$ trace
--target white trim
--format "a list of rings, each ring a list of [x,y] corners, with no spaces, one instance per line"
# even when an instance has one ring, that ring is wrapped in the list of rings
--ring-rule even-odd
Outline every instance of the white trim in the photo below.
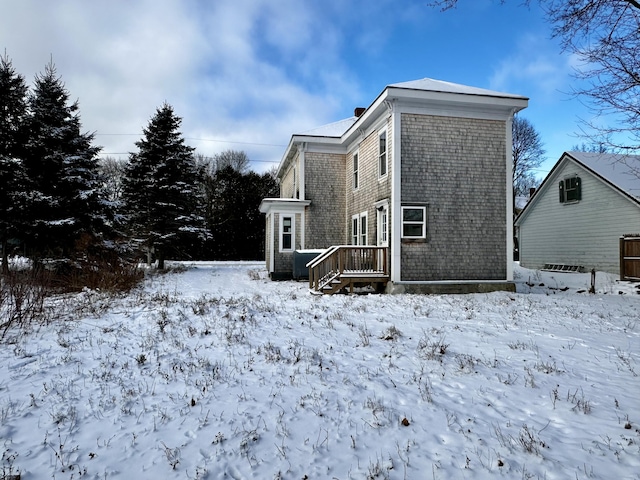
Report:
[[[513,207],[514,198],[513,195],[513,165],[512,126],[515,108],[506,122],[506,173],[506,261],[506,281],[513,281],[514,275],[513,257],[514,253],[514,220],[515,222]]]
[[[401,229],[402,227],[401,238],[404,239],[427,239],[427,206],[423,205],[413,205],[410,204],[406,205],[401,205]],[[405,222],[404,217],[404,210],[422,210],[422,221],[409,221]],[[404,227],[405,223],[409,225],[422,225],[422,235],[418,236],[414,235],[404,235]]]
[[[352,153],[351,171],[351,175],[352,191],[356,191],[360,188],[361,180],[360,170],[361,164],[359,156],[359,147]],[[357,163],[357,170],[356,167],[356,161]]]
[[[368,219],[368,211],[364,211],[357,214],[352,215],[351,219],[350,236],[351,241],[351,245],[368,245],[368,230],[369,226]],[[362,222],[364,218],[365,224],[364,235],[362,230]]]
[[[279,216],[279,253],[289,252],[293,252],[295,249],[295,223],[296,225],[295,213],[281,213]],[[287,249],[283,249],[283,238],[285,234],[284,232],[283,223],[285,218],[291,218],[291,234],[291,248]]]
[[[359,214],[356,214],[351,217],[350,233],[350,237],[351,245],[358,245],[360,236],[359,234],[360,226]]]
[[[389,247],[389,209],[387,200],[382,200],[384,201],[376,202],[374,205],[376,213],[376,246]],[[386,220],[382,221],[384,216],[386,216]],[[382,236],[387,237],[382,239]],[[380,228],[384,226],[384,229]]]
[[[389,171],[389,164],[388,157],[389,159],[388,144],[388,137],[387,128],[385,124],[385,127],[379,130],[378,131],[378,152],[377,156],[378,172],[378,180],[383,180],[387,178]],[[385,171],[383,175],[381,172],[381,165],[380,142],[383,135],[385,139]]]
[[[305,200],[306,196],[305,189],[305,161],[306,143],[303,143],[300,149],[299,164],[299,196],[300,200]]]
[[[368,245],[368,231],[369,227],[368,218],[368,213],[369,212],[365,211],[360,213],[359,218],[360,225],[359,230],[359,245]],[[364,229],[364,233],[362,232],[363,228],[363,218],[365,222]],[[362,240],[364,236],[364,242]]]
[[[269,261],[268,270],[270,273],[275,271],[275,250],[274,252],[275,244],[275,217],[274,213],[269,213],[268,216],[270,224],[270,233],[268,241],[269,243],[269,247],[270,257]]]
[[[394,101],[392,104],[392,133],[393,139],[392,143],[393,153],[389,167],[392,168],[391,201],[392,213],[392,218],[390,234],[391,246],[390,275],[392,283],[401,281],[401,221],[401,160],[401,114]]]

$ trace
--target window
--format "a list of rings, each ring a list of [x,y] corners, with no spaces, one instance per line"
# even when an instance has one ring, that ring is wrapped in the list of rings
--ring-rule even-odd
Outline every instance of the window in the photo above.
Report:
[[[359,160],[358,156],[359,158],[358,152],[353,153],[353,190],[357,189],[359,185],[358,181],[359,179],[358,172],[359,164],[358,166]]]
[[[359,229],[359,215],[354,215],[352,218],[352,245],[356,245],[358,244],[359,234],[358,235]]]
[[[382,177],[387,174],[387,148],[386,135],[386,131],[384,131],[379,134],[379,176]]]
[[[365,212],[360,215],[360,245],[366,245],[368,244],[367,233],[367,213]]]
[[[296,168],[294,166],[293,171],[293,193],[292,198],[297,198],[299,197],[298,193],[297,176]]]
[[[402,238],[415,239],[426,239],[426,206],[402,206]]]
[[[352,216],[352,228],[351,241],[352,245],[368,245],[367,228],[367,212],[363,212]]]
[[[388,205],[382,205],[377,208],[377,246],[388,246]]]
[[[281,216],[281,222],[280,251],[289,251],[293,250],[294,242],[294,221],[292,216]]]
[[[560,203],[567,203],[576,202],[581,200],[581,181],[579,177],[575,176],[573,177],[567,178],[560,181],[559,186],[559,197]]]

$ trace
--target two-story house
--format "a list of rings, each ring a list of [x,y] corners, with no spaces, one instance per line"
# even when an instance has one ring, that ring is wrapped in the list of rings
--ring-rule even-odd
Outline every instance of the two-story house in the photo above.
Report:
[[[511,165],[511,132],[513,115],[529,104],[526,97],[428,79],[388,85],[368,108],[357,109],[353,117],[305,133],[293,135],[278,168],[280,198],[264,198],[260,208],[266,215],[266,265],[272,279],[291,277],[294,251],[319,249],[325,251],[320,283],[316,277],[312,283],[320,291],[335,291],[321,280],[329,280],[338,287],[346,285],[344,279],[358,271],[370,272],[369,281],[379,278],[389,291],[414,292],[466,292],[513,288],[513,247]],[[313,266],[318,268],[321,258]]]

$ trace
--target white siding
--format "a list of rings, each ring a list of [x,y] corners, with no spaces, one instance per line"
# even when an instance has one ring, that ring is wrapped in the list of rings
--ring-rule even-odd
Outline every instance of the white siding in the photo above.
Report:
[[[640,231],[640,207],[611,187],[574,162],[569,160],[559,166],[553,177],[549,178],[526,214],[518,223],[520,227],[519,240],[521,265],[530,268],[541,268],[547,263],[554,263],[584,266],[588,271],[592,268],[619,274],[619,236]],[[582,200],[576,203],[560,203],[558,185],[561,178],[578,174],[582,182]]]

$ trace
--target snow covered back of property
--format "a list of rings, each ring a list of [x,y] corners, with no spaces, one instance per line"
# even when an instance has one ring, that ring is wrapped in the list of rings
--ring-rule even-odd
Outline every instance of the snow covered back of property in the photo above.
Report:
[[[309,295],[306,283],[269,281],[261,263],[196,263],[177,273],[148,276],[142,288],[115,299],[94,290],[52,299],[59,316],[26,332],[8,331],[0,350],[0,438],[2,442],[2,479],[18,473],[22,479],[128,479],[135,478],[236,479],[459,479],[510,478],[561,479],[640,479],[640,294],[633,284],[619,283],[613,275],[597,273],[597,294],[587,294],[591,275],[531,271],[516,267],[518,292],[464,295]]]

